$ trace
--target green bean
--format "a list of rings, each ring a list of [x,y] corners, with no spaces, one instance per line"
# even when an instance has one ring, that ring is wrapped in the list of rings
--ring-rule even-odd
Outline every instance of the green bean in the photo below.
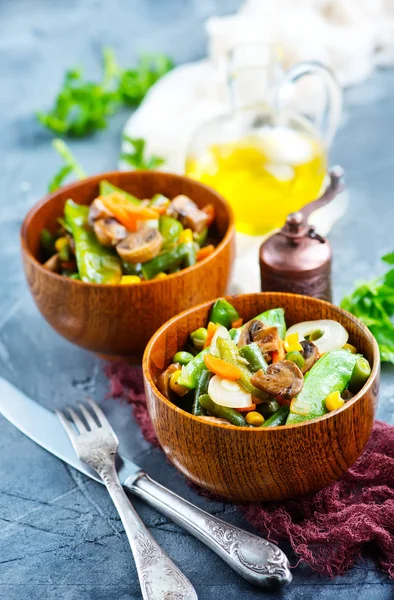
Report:
[[[261,425],[261,427],[272,427],[281,426],[285,425],[289,412],[289,406],[283,406],[278,410]]]
[[[239,349],[240,355],[248,361],[250,370],[254,373],[261,369],[265,371],[267,370],[268,366],[259,347],[257,343],[253,342],[250,344],[246,345]]]
[[[210,379],[212,374],[208,370],[202,372],[195,390],[194,400],[192,408],[192,414],[196,416],[201,416],[206,414],[206,412],[200,403],[200,397],[208,393],[208,387]]]
[[[48,229],[42,229],[40,235],[40,242],[43,249],[48,256],[52,256],[55,252],[55,240],[56,242],[55,236],[54,236],[50,233]]]
[[[371,368],[366,358],[359,356],[354,367],[349,383],[349,390],[355,394],[359,392],[364,385],[368,379],[371,373]]]
[[[269,417],[280,409],[280,407],[279,403],[275,400],[272,400],[268,402],[264,402],[256,406],[256,411],[263,415],[265,419],[268,419]]]
[[[238,348],[232,340],[226,340],[219,337],[216,343],[222,359],[231,364],[238,367],[241,372],[241,376],[238,381],[246,391],[250,392],[254,396],[262,400],[266,400],[270,397],[263,391],[254,386],[251,382],[251,371],[237,359],[239,358]]]
[[[234,409],[216,404],[210,397],[207,393],[204,395],[200,396],[199,400],[200,404],[203,408],[214,416],[221,418],[226,420],[233,425],[240,426],[247,426],[246,420],[244,418],[239,412]]]
[[[193,234],[193,238],[195,242],[200,246],[201,248],[206,241],[208,233],[208,229],[206,226],[200,233],[194,232]]]
[[[154,278],[159,273],[164,272],[173,267],[181,263],[185,259],[188,252],[188,247],[186,243],[181,243],[174,248],[157,256],[151,260],[143,264],[141,268],[143,276],[147,280]]]

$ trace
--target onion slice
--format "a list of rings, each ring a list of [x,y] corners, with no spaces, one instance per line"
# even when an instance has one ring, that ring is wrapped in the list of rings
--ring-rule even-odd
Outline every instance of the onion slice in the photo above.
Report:
[[[313,340],[313,344],[317,347],[320,354],[332,351],[333,350],[342,348],[347,341],[349,336],[347,331],[339,322],[332,320],[315,320],[313,321],[300,322],[290,327],[287,331],[286,336],[296,333],[299,335],[299,341],[305,340],[305,336],[308,336],[317,331],[322,331],[322,335],[318,339]]]
[[[236,382],[220,378],[217,374],[211,378],[208,388],[208,393],[212,400],[219,405],[231,408],[247,408],[253,405],[252,395]]]

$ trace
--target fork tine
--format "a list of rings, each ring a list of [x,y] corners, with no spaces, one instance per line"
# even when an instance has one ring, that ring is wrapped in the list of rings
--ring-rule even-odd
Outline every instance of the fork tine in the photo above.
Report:
[[[91,431],[92,430],[99,428],[98,427],[97,423],[89,411],[86,407],[86,406],[79,402],[78,406],[85,419],[89,426]]]
[[[96,416],[100,423],[102,427],[107,427],[112,430],[112,427],[109,422],[107,418],[102,410],[94,401],[89,398],[88,397],[87,401],[93,410]]]
[[[88,431],[87,428],[79,416],[76,412],[72,407],[67,407],[67,409],[77,429],[80,434],[84,433]]]
[[[59,419],[69,437],[72,442],[74,442],[76,438],[76,435],[74,430],[70,423],[70,422],[66,417],[63,412],[57,409],[55,409],[55,413]]]

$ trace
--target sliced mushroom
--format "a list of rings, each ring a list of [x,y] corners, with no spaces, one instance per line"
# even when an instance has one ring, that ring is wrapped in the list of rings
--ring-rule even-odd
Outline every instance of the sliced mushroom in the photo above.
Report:
[[[125,262],[134,264],[146,262],[152,259],[159,254],[163,243],[163,239],[162,236],[156,228],[143,227],[134,233],[130,233],[127,237],[116,246],[117,252]]]
[[[101,198],[96,198],[90,206],[88,220],[90,225],[93,225],[94,222],[101,219],[113,218],[113,214],[106,208],[104,204],[100,199]]]
[[[301,353],[303,357],[305,362],[301,370],[303,374],[310,370],[314,363],[318,360],[319,356],[319,352],[315,344],[312,342],[304,340],[300,342],[303,349]]]
[[[222,424],[234,426],[234,425],[225,419],[211,416],[200,416],[199,418],[210,422],[218,424]]]
[[[298,395],[302,389],[304,379],[301,371],[293,362],[285,360],[270,365],[265,372],[261,369],[253,375],[251,381],[253,385],[272,396],[276,397],[280,396],[285,399],[290,399]]]
[[[126,238],[129,233],[126,228],[115,219],[110,217],[111,218],[99,219],[93,222],[93,228],[99,242],[103,245],[107,247],[113,247]]]
[[[44,263],[43,264],[44,267],[49,270],[56,273],[59,273],[61,269],[61,262],[60,257],[58,253],[57,253],[52,256]]]
[[[168,208],[167,213],[168,215],[178,219],[184,227],[189,228],[198,233],[201,233],[203,229],[207,226],[208,220],[208,216],[204,211],[200,210],[196,204],[187,196],[183,195],[179,195],[172,200]]]
[[[265,327],[261,321],[254,319],[244,325],[241,335],[238,341],[238,348],[256,341],[257,345],[258,344],[263,354],[274,352],[279,349],[280,341],[279,333],[277,327]]]
[[[346,389],[341,393],[341,395],[342,399],[346,402],[350,400],[354,397],[354,395],[350,390]]]
[[[171,375],[177,370],[181,369],[181,365],[178,363],[174,363],[169,365],[165,371],[160,374],[157,380],[157,386],[160,392],[168,399],[170,399],[170,395],[171,391],[169,383]]]

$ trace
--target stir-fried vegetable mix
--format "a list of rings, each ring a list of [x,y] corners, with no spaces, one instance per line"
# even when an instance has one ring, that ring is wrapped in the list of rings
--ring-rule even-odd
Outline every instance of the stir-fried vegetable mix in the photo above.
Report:
[[[339,322],[325,319],[298,323],[287,329],[284,308],[277,308],[265,311],[245,324],[235,308],[226,299],[221,298],[213,305],[206,329],[202,327],[191,333],[185,348],[174,355],[172,364],[159,376],[157,384],[161,392],[169,399],[185,410],[200,418],[235,426],[272,427],[301,423],[339,409],[362,388],[370,376],[371,368],[368,362],[348,340],[348,332]]]
[[[41,242],[45,267],[62,275],[86,282],[101,284],[135,284],[145,280],[160,279],[202,260],[214,252],[215,247],[211,238],[215,217],[213,205],[207,205],[201,209],[187,196],[179,195],[171,200],[158,193],[150,200],[141,200],[104,180],[100,184],[100,193],[90,206],[78,205],[70,199],[65,204],[64,217],[60,219],[58,231],[53,234],[46,229],[41,232]]]

